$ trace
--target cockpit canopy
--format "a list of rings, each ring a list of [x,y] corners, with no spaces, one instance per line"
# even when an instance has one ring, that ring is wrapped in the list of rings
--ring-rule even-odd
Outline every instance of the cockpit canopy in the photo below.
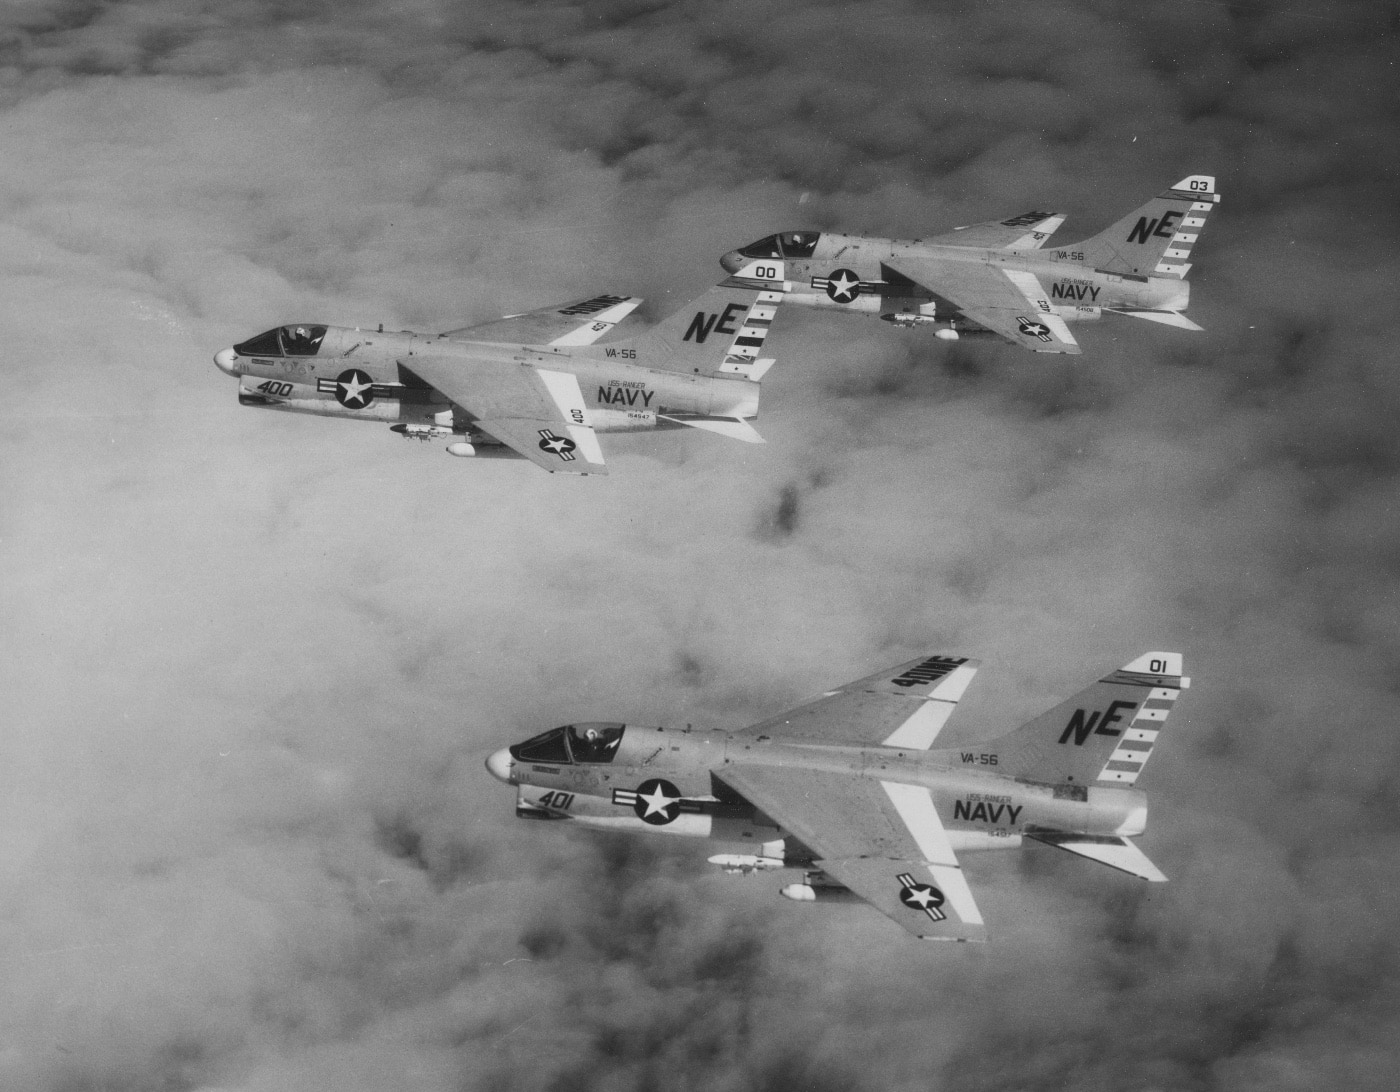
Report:
[[[751,258],[773,258],[805,259],[812,256],[820,236],[820,232],[810,231],[794,231],[769,236],[740,249],[738,253]]]
[[[621,742],[625,726],[619,723],[587,722],[560,727],[545,732],[509,749],[512,756],[521,761],[553,764],[584,763],[608,763],[613,761]]]
[[[234,351],[241,356],[315,356],[327,331],[327,326],[298,324],[273,329],[234,346]]]

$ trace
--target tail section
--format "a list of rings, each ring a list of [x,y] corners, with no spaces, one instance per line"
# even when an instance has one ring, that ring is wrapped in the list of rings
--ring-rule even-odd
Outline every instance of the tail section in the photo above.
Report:
[[[1107,272],[1139,276],[1173,276],[1184,279],[1191,266],[1187,259],[1211,209],[1220,201],[1213,176],[1189,176],[1102,232],[1080,243],[1062,249],[1083,251],[1085,263]]]
[[[1090,786],[1133,785],[1154,748],[1176,697],[1191,681],[1182,675],[1183,659],[1181,653],[1154,652],[1145,654],[1037,718],[993,743],[997,749],[999,772],[1044,783]]]
[[[610,343],[608,349],[634,349],[638,365],[697,375],[747,379],[757,383],[775,361],[758,357],[784,294],[780,283],[775,287],[755,287],[752,282],[730,279],[716,286],[653,327],[632,338]]]

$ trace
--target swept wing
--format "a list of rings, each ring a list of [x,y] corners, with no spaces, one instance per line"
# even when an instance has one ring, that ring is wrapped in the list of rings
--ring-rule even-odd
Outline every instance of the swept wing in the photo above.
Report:
[[[575,375],[536,367],[528,364],[414,356],[411,370],[475,418],[475,425],[547,471],[559,473],[607,474],[603,456]]]
[[[714,775],[797,838],[816,856],[815,864],[830,877],[876,907],[912,933],[922,938],[979,941],[987,939],[983,921],[927,788],[848,775],[791,768],[733,765],[717,769]]]
[[[642,302],[640,297],[625,297],[605,294],[491,320],[446,332],[444,337],[536,345],[590,345],[606,334]]]
[[[878,745],[926,750],[933,744],[980,665],[980,661],[934,653],[842,686],[820,698],[749,727],[743,734],[815,743]]]
[[[885,263],[890,269],[920,284],[955,304],[965,316],[1013,342],[1037,352],[1078,354],[1082,351],[1064,321],[1054,312],[1048,296],[1034,274],[1022,271],[1001,269],[977,263],[947,261],[927,256],[903,255]]]
[[[921,239],[922,243],[969,247],[1025,250],[1039,249],[1066,219],[1065,214],[1038,212],[1024,214],[1004,220],[981,223],[958,228],[951,232]]]

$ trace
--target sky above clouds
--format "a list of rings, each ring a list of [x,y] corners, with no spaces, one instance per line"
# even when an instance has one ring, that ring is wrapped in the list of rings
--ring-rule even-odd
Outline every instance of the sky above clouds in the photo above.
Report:
[[[8,397],[0,418],[0,691],[7,695],[0,758],[0,1087],[37,1092],[455,1092],[474,1089],[1237,1090],[1395,1087],[1400,957],[1391,923],[1400,874],[1399,366],[1395,3],[843,2],[257,2],[17,0],[0,9],[0,297]],[[1062,240],[1086,236],[1188,173],[1215,173],[1224,198],[1193,254],[1193,334],[1117,318],[1078,330],[1086,355],[1067,361],[988,343],[947,345],[874,322],[789,310],[777,318],[757,449],[701,434],[605,438],[612,476],[559,481],[519,462],[459,462],[373,427],[243,410],[209,358],[220,347],[286,320],[444,329],[602,290],[639,294],[664,315],[720,278],[719,254],[772,231],[809,226],[907,237],[1043,207],[1068,212]],[[1144,847],[1173,880],[1151,888],[1044,849],[966,862],[994,938],[984,949],[914,944],[874,910],[787,904],[773,880],[713,875],[703,843],[596,838],[514,820],[511,797],[480,765],[493,749],[573,718],[735,727],[926,649],[979,656],[985,664],[954,725],[968,736],[1006,731],[1149,648],[1182,648],[1194,680],[1143,783],[1154,803]]]

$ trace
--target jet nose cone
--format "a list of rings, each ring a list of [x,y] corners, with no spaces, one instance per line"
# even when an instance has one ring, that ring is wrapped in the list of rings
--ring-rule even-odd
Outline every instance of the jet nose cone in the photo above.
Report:
[[[744,263],[743,256],[736,250],[727,253],[721,257],[720,262],[721,266],[728,272],[732,274],[737,272],[741,268]]]
[[[236,366],[237,354],[233,348],[226,348],[214,355],[214,361],[217,367],[226,374],[235,377],[240,374]]]
[[[503,783],[510,784],[514,783],[513,774],[514,761],[507,749],[502,749],[488,756],[484,766],[492,776]]]

